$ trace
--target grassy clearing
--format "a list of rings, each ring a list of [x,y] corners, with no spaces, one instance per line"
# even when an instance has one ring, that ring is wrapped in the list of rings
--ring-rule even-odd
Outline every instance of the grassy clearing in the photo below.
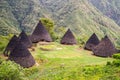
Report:
[[[40,58],[37,56],[44,57],[44,59],[47,59],[48,61],[46,64],[52,61],[53,63],[54,67],[55,66],[54,64],[58,64],[73,65],[93,65],[100,64],[104,64],[108,61],[112,61],[114,59],[110,58],[103,58],[94,56],[91,51],[87,51],[81,48],[77,45],[69,46],[71,45],[63,45],[56,43],[51,43],[48,45],[41,45],[37,44],[37,46],[34,53],[33,51],[32,53],[35,58]]]
[[[81,48],[77,45],[69,46],[71,45],[63,45],[56,43],[49,43],[51,44],[43,45],[37,44],[35,51],[33,51],[31,52],[34,57],[36,60],[36,64],[35,66],[31,68],[26,70],[26,75],[29,79],[30,80],[63,80],[99,80],[101,78],[102,80],[106,80],[104,79],[102,79],[103,73],[105,73],[103,69],[105,68],[102,68],[104,64],[106,64],[107,61],[113,61],[113,59],[111,58],[103,58],[94,56],[91,51],[87,51]],[[97,66],[98,65],[100,66]]]
[[[44,45],[38,44],[31,49],[35,49],[33,52],[30,48],[30,50],[36,61],[36,65],[32,67],[27,69],[23,69],[22,73],[24,74],[25,78],[25,80],[97,80],[117,80],[116,77],[116,76],[119,77],[119,73],[114,75],[113,74],[116,73],[118,73],[111,69],[115,69],[117,68],[113,68],[109,67],[109,68],[104,67],[107,61],[113,61],[113,59],[111,58],[103,58],[94,56],[91,51],[87,51],[81,48],[77,45],[69,46],[71,45],[63,45],[56,43],[48,43]],[[110,75],[113,75],[111,79],[111,77],[109,78]],[[106,77],[103,75],[107,75],[109,77]],[[106,73],[106,71],[109,71],[109,72]],[[0,56],[1,57],[3,58],[3,56]],[[112,71],[110,73],[110,70]]]

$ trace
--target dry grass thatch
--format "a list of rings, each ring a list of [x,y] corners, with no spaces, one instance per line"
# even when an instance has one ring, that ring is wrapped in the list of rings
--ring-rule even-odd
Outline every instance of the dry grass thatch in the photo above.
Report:
[[[69,28],[62,38],[60,43],[62,44],[66,44],[70,45],[77,44],[77,42],[73,34]]]
[[[30,40],[34,43],[38,43],[36,42],[42,41],[51,42],[52,40],[51,36],[50,35],[46,29],[41,22],[40,20],[36,27],[30,38],[32,39]]]
[[[104,57],[110,57],[117,52],[116,48],[115,47],[108,37],[106,36],[105,36],[98,45],[94,47],[92,51],[93,51],[94,55]]]
[[[16,62],[16,63],[25,68],[27,68],[32,67],[35,63],[36,62],[32,59],[34,59],[33,56],[29,56],[31,55],[24,57],[11,57],[13,56],[9,57],[9,60]]]
[[[11,39],[6,47],[4,52],[2,53],[6,56],[10,55],[7,53],[9,53],[13,50],[16,45],[18,41],[18,38],[15,34]]]
[[[84,49],[88,50],[92,50],[92,48],[99,44],[100,41],[99,40],[96,34],[94,33],[93,33],[86,43]]]
[[[35,61],[33,57],[26,47],[20,42],[19,41],[16,45],[16,46],[10,54],[8,58],[10,60],[15,62],[19,64],[23,67],[27,68],[33,66],[35,63]]]
[[[22,31],[19,36],[19,41],[21,42],[28,48],[32,47],[32,43],[28,36],[27,35],[24,31]]]

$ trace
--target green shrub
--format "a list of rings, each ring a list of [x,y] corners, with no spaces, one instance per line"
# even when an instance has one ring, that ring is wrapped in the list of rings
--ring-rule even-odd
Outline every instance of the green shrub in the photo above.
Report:
[[[114,75],[110,75],[106,74],[108,75],[104,75],[98,80],[120,80],[119,78]]]
[[[3,51],[5,47],[2,43],[0,46],[0,51]]]
[[[106,66],[107,65],[111,65],[111,62],[107,62]]]
[[[77,38],[77,41],[80,46],[80,47],[84,45],[85,43],[85,41],[83,39],[79,38]]]
[[[0,53],[1,51],[2,53],[5,48],[7,44],[11,37],[11,35],[5,36],[1,36],[0,34]]]
[[[0,57],[0,64],[5,60]]]
[[[119,54],[115,54],[114,53],[113,58],[118,59],[120,59],[120,52]]]
[[[52,35],[51,33],[52,40],[57,42],[59,39],[59,38],[54,32]]]
[[[13,62],[9,61],[3,61],[0,65],[0,80],[24,80],[25,78],[25,77],[22,71],[24,70],[20,67],[20,66]]]
[[[30,80],[37,80],[39,76],[40,71],[39,73],[40,69],[37,67],[31,67],[33,68],[28,68],[24,69],[24,73],[26,73],[24,75]]]
[[[118,66],[116,67],[120,66],[120,60],[114,60],[113,63],[113,65]]]

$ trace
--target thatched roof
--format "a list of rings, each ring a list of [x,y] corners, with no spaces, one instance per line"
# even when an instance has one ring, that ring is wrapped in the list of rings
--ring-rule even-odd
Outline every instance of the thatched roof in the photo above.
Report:
[[[35,63],[35,61],[33,57],[27,48],[20,42],[18,42],[15,47],[10,54],[8,59],[15,62],[19,64],[23,67],[27,68],[33,66]]]
[[[62,44],[66,44],[71,45],[78,43],[77,42],[73,34],[69,28],[62,38],[60,43]]]
[[[32,42],[31,41],[28,37],[26,33],[23,31],[22,31],[19,36],[19,41],[23,43],[27,48],[30,48],[32,46]]]
[[[46,29],[41,22],[40,20],[36,27],[34,31],[31,36],[31,41],[34,43],[41,41],[51,42],[52,40],[51,36],[50,35]]]
[[[94,55],[104,57],[110,57],[114,54],[116,53],[116,49],[112,42],[111,41],[108,37],[109,36],[105,36],[101,41],[96,47],[94,47],[92,51],[93,51]]]
[[[99,44],[100,41],[99,40],[96,34],[94,33],[93,33],[86,43],[84,49],[88,50],[92,50],[93,47]]]
[[[6,47],[4,52],[3,52],[5,56],[8,56],[9,54],[14,48],[18,41],[18,37],[15,35],[14,35],[9,42]]]

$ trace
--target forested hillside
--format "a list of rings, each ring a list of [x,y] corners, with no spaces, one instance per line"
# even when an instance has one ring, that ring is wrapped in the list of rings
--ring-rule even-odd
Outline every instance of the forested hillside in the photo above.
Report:
[[[92,4],[104,14],[114,20],[115,20],[115,21],[119,26],[120,24],[120,0],[89,0]]]
[[[18,24],[19,24],[13,14],[11,10],[11,6],[9,6],[9,4],[4,0],[0,0],[0,34],[4,34],[4,35],[9,33],[10,32],[14,32],[15,33],[19,31],[19,29],[18,26],[19,28]]]
[[[0,24],[1,30],[1,34],[10,33],[17,33],[22,29],[23,29],[30,33],[32,32],[39,19],[43,17],[48,18],[54,21],[55,23],[56,29],[61,26],[66,28],[67,27],[71,28],[76,34],[81,35],[85,35],[89,36],[94,32],[96,32],[98,35],[103,37],[103,35],[108,34],[113,37],[118,38],[119,38],[120,30],[120,27],[112,20],[105,16],[91,4],[86,0],[75,0],[77,1],[69,0],[48,0],[1,0],[0,3],[1,7],[0,8],[0,20],[1,26]],[[3,29],[6,27],[8,30]]]

